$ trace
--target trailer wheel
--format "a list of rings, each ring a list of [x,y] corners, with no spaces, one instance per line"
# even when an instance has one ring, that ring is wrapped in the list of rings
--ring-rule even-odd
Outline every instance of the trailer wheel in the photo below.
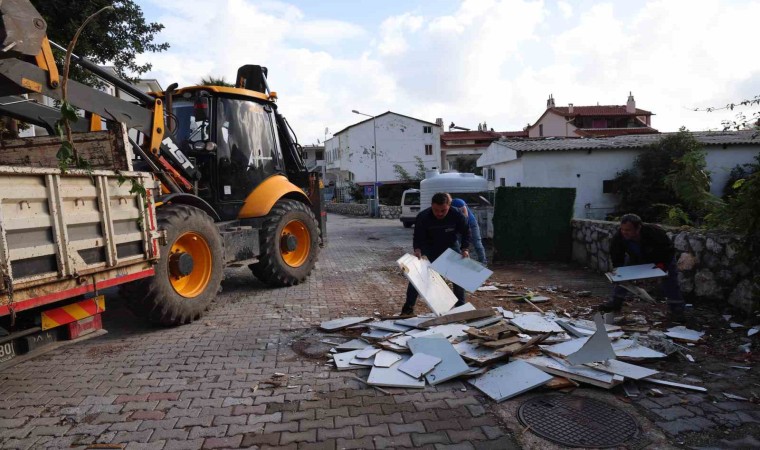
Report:
[[[166,230],[167,245],[161,249],[161,256],[155,267],[156,274],[152,277],[130,284],[125,288],[129,305],[136,314],[146,318],[151,322],[163,325],[181,325],[197,319],[205,312],[218,293],[223,276],[223,247],[220,234],[211,217],[199,209],[184,205],[168,205],[157,210],[158,226],[159,230]]]
[[[319,249],[319,230],[316,219],[307,205],[300,201],[289,199],[281,199],[274,206],[265,219],[260,234],[260,249],[259,262],[249,266],[255,276],[265,283],[274,286],[290,286],[301,283],[311,272],[317,260]]]

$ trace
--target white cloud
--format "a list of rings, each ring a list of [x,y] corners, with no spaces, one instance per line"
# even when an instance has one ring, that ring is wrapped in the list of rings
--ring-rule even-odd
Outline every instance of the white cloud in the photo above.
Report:
[[[281,109],[305,144],[322,140],[325,126],[335,131],[361,119],[349,112],[354,109],[377,114],[390,110],[428,120],[443,117],[445,121],[473,127],[484,120],[498,130],[516,130],[539,117],[551,92],[560,104],[624,104],[630,90],[635,96],[638,107],[654,111],[653,126],[664,131],[673,131],[683,124],[694,130],[719,127],[721,119],[733,117],[731,113],[707,113],[689,111],[695,107],[718,106],[757,94],[760,89],[760,60],[752,56],[751,46],[755,39],[754,18],[760,17],[760,1],[733,2],[730,7],[717,0],[704,0],[697,8],[693,2],[656,0],[640,3],[612,1],[585,6],[561,0],[550,7],[541,0],[464,0],[452,13],[442,14],[411,2],[407,12],[387,17],[375,24],[313,18],[286,2],[239,0],[212,2],[194,0],[150,0],[166,11],[164,16],[149,18],[167,25],[161,37],[172,44],[170,52],[142,57],[155,65],[152,74],[163,83],[193,84],[206,75],[223,76],[232,81],[239,65],[254,63],[270,67],[270,86],[280,94]]]

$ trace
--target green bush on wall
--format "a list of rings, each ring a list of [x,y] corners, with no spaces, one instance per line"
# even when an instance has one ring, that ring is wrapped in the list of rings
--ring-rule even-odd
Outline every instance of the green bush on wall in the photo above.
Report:
[[[571,257],[572,247],[571,224],[576,192],[574,188],[499,187],[496,191],[493,223],[494,233],[495,258],[499,260],[541,260],[568,261]]]

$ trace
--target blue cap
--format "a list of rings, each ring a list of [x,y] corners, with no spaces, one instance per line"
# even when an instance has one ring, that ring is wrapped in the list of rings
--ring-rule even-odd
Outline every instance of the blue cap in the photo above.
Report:
[[[453,207],[460,208],[466,206],[466,202],[463,200],[459,198],[454,198],[452,201],[451,206]]]

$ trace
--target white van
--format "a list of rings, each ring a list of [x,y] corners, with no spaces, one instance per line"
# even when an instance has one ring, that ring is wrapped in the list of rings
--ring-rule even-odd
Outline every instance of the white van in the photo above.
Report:
[[[400,220],[405,228],[409,228],[413,226],[415,222],[417,214],[420,212],[420,189],[408,189],[403,192],[401,202],[401,211]]]

